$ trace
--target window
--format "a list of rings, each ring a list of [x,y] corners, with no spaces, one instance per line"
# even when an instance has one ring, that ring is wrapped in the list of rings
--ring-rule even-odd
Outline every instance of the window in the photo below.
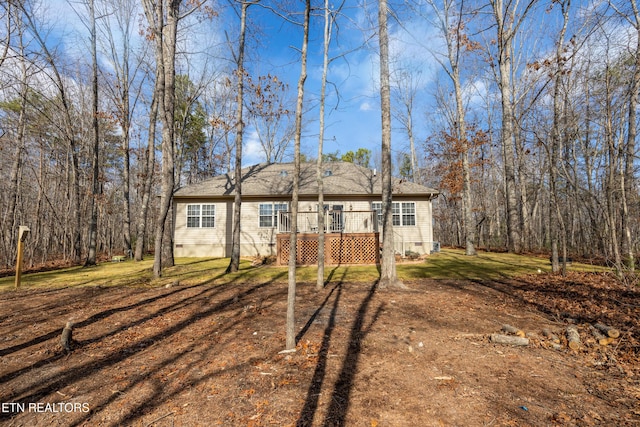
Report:
[[[187,228],[198,228],[200,225],[200,205],[187,205]]]
[[[401,226],[400,203],[393,202],[395,203],[393,203],[392,204],[392,220],[393,226]]]
[[[202,205],[202,228],[213,228],[215,225],[215,205]]]
[[[400,205],[402,205],[402,226],[415,226],[416,224],[415,207],[415,203],[411,202],[404,202]]]
[[[187,207],[187,228],[211,228],[215,227],[215,205],[211,204],[189,204]]]
[[[394,226],[416,226],[416,215],[415,202],[392,202],[392,220]],[[382,202],[372,202],[371,206],[373,210],[377,211],[378,217],[379,225],[383,227],[383,221]]]
[[[372,210],[373,210],[377,212],[379,226],[383,226],[383,220],[382,203],[380,202],[372,202],[371,206]]]
[[[259,204],[259,227],[273,227],[273,204]]]
[[[259,227],[277,227],[278,223],[279,212],[286,212],[288,209],[288,203],[263,203],[259,205]]]

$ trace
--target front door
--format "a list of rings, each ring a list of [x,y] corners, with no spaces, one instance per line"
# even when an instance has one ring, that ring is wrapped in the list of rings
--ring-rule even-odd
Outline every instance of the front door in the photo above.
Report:
[[[342,232],[344,228],[344,222],[343,205],[332,205],[332,209],[329,213],[330,224],[329,225],[329,232]]]

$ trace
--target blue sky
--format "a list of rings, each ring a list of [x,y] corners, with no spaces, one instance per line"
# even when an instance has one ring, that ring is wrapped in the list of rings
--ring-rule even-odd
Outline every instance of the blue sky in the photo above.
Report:
[[[354,151],[361,147],[370,149],[376,158],[380,150],[380,114],[378,90],[378,47],[374,29],[377,22],[377,2],[363,5],[361,1],[349,0],[345,5],[344,14],[338,18],[339,34],[334,36],[331,56],[352,52],[332,62],[329,71],[329,79],[325,139],[324,153]],[[427,21],[428,16],[416,17],[406,11],[400,11],[404,16],[401,25],[390,19],[391,52],[394,68],[401,67],[420,71],[414,114],[415,143],[419,146],[439,128],[434,122],[441,119],[434,113],[435,97],[438,80],[447,89],[449,84],[433,56],[433,52],[443,52],[443,43],[437,29]],[[302,41],[302,29],[289,23],[261,6],[252,6],[249,11],[251,33],[248,45],[247,66],[253,76],[272,74],[289,85],[293,110],[297,82],[300,71],[299,51]],[[306,111],[302,150],[307,155],[315,157],[317,152],[318,116],[317,104],[321,74],[322,34],[322,19],[316,16],[312,21],[309,51],[308,76],[305,88]],[[227,7],[215,21],[189,27],[186,39],[194,50],[202,50],[203,45],[218,46],[220,56],[229,56],[225,45],[226,31],[232,41],[238,29],[238,19]],[[86,43],[86,29],[78,19],[66,0],[50,0],[45,3],[48,10],[47,16],[55,25],[57,34],[63,36],[70,55],[82,51],[74,48],[79,43]],[[478,68],[466,70],[465,81],[468,98],[477,103],[470,105],[472,114],[483,115],[482,97],[488,92],[488,71]],[[247,129],[245,138],[244,163],[251,164],[264,160],[251,129]],[[392,139],[392,148],[396,156],[409,151],[408,137],[395,121]],[[195,70],[200,62],[191,58],[186,66]],[[302,8],[304,3],[296,0],[290,7]],[[552,14],[539,17],[547,22],[554,19]],[[545,34],[549,35],[551,26],[545,25]],[[300,16],[289,15],[291,19],[299,20]]]
[[[377,84],[375,52],[363,47],[348,55],[332,61],[328,78],[331,83],[327,88],[326,121],[324,152],[344,152],[362,147],[376,150],[380,143],[380,114],[376,90]],[[264,74],[271,73],[288,83],[292,99],[295,99],[298,78],[300,73],[299,52],[302,42],[302,29],[286,23],[267,10],[254,6],[249,10],[252,18],[259,23],[259,39],[249,46],[258,51],[249,53],[248,68]],[[309,44],[308,75],[305,85],[306,114],[302,151],[315,157],[317,150],[319,126],[318,102],[322,69],[322,23],[320,17],[314,17]],[[336,56],[346,51],[350,51],[362,45],[365,35],[354,28],[352,23],[344,17],[340,23],[340,37],[332,48],[332,55]],[[249,161],[260,159],[249,146],[245,153]],[[303,2],[296,2],[296,5],[303,6]],[[351,19],[360,19],[357,15]],[[361,12],[351,11],[356,15]]]
[[[330,57],[339,57],[330,64],[328,79],[332,84],[328,86],[326,125],[324,147],[325,153],[338,151],[342,153],[362,147],[370,149],[375,155],[379,153],[381,140],[378,83],[379,77],[377,43],[372,26],[377,18],[377,3],[365,10],[358,3],[351,1],[345,5],[345,16],[338,18],[339,34],[335,35]],[[252,18],[258,21],[261,29],[268,40],[258,40],[260,55],[252,54],[248,67],[275,74],[288,83],[294,97],[300,70],[299,51],[302,41],[302,30],[289,24],[264,9],[253,7],[250,11]],[[424,92],[427,88],[427,82],[434,78],[437,70],[431,57],[412,37],[396,25],[391,25],[392,55],[398,62],[409,63],[423,70],[425,85],[420,89]],[[315,17],[311,30],[309,50],[308,74],[305,97],[308,109],[317,106],[322,70],[322,17]],[[319,115],[317,108],[312,108],[306,112],[303,151],[315,157],[317,150],[318,119]],[[393,145],[395,152],[408,152],[408,142],[405,132],[394,128]],[[416,127],[417,141],[423,141],[428,131],[422,110],[416,113]],[[418,40],[433,37],[433,30],[424,24],[408,23],[415,31],[414,35]],[[250,148],[244,153],[252,160],[258,160],[260,155],[253,155],[256,151]],[[301,8],[304,2],[295,2]],[[346,52],[351,52],[345,56],[339,56]],[[425,100],[424,94],[418,99]]]
[[[344,152],[362,147],[370,148],[374,153],[379,152],[380,138],[380,115],[377,88],[378,73],[376,40],[370,41],[368,46],[363,44],[365,39],[372,36],[370,30],[364,31],[357,26],[371,26],[365,22],[377,16],[367,17],[358,3],[351,1],[344,9],[347,16],[339,18],[340,35],[335,37],[331,55],[340,55],[347,51],[353,52],[332,62],[329,73],[329,79],[332,84],[328,86],[325,140],[325,152]],[[273,74],[288,84],[292,101],[291,109],[295,110],[295,99],[297,83],[300,71],[300,55],[298,51],[302,42],[302,28],[291,24],[264,8],[255,6],[248,9],[251,28],[247,50],[247,67],[255,79],[259,75]],[[322,22],[320,17],[314,17],[311,31],[305,101],[306,114],[302,149],[305,154],[315,157],[317,153],[319,87],[322,69]],[[87,30],[67,0],[49,0],[44,2],[42,12],[54,29],[50,36],[51,42],[60,41],[67,55],[80,55],[88,60]],[[232,41],[238,29],[238,18],[225,6],[217,20],[197,26],[190,26],[186,40],[200,50],[203,43],[218,44],[219,54],[229,56],[225,46],[226,32]],[[247,129],[245,140],[244,163],[250,164],[262,161],[264,157],[259,151],[251,129]],[[198,60],[191,57],[187,64],[182,64],[182,69],[197,67]],[[79,3],[73,3],[76,10],[84,13],[84,6]],[[303,2],[294,2],[294,7],[303,7]],[[223,59],[220,66],[229,66]],[[301,18],[290,15],[291,19]],[[78,50],[79,43],[84,45]]]

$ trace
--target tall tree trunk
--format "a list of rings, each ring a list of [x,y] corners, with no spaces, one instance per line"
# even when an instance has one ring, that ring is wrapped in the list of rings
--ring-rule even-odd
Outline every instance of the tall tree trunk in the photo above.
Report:
[[[301,69],[297,89],[297,97],[295,117],[294,156],[294,173],[291,206],[290,213],[291,211],[290,251],[288,271],[288,289],[287,308],[286,331],[286,350],[291,351],[295,350],[295,310],[297,243],[297,223],[300,169],[300,151],[302,127],[304,92],[304,86],[307,75],[307,61],[310,15],[311,5],[310,0],[305,0],[305,7],[303,29],[303,40],[301,52]]]
[[[469,157],[469,147],[468,138],[466,135],[466,130],[462,122],[460,131],[462,132],[463,138],[462,168],[463,180],[462,198],[465,238],[465,254],[468,256],[474,256],[478,254],[475,248],[476,234],[476,227],[473,215],[471,180],[471,175]],[[464,121],[464,118],[460,119]]]
[[[516,174],[514,144],[514,137],[511,82],[509,78],[511,65],[510,64],[511,60],[510,55],[506,52],[507,50],[505,46],[501,51],[500,56],[501,60],[499,64],[500,74],[500,83],[502,114],[502,126],[501,143],[503,158],[505,179],[507,232],[508,242],[507,247],[510,252],[520,252],[520,241],[521,233],[519,225],[518,203],[516,189]]]
[[[318,203],[317,212],[318,234],[318,269],[317,274],[316,289],[321,290],[324,286],[325,258],[325,232],[324,227],[325,223],[324,200],[323,145],[324,140],[325,122],[326,89],[329,59],[329,50],[331,39],[332,18],[330,12],[329,0],[324,0],[324,7],[323,51],[323,68],[321,82],[321,87],[319,113],[319,128],[316,177],[318,188]]]
[[[129,70],[128,59],[123,62],[123,73],[122,112],[123,139],[122,140],[123,164],[123,171],[122,175],[123,185],[123,229],[124,251],[127,256],[132,256],[132,228],[130,190],[130,131],[131,127],[129,85]],[[127,53],[124,58],[129,58]]]
[[[417,154],[415,144],[415,138],[413,130],[413,108],[409,108],[407,112],[407,135],[409,140],[410,150],[410,155],[411,173],[412,181],[418,183],[422,183],[421,177],[419,176]]]
[[[517,213],[519,236],[519,242],[520,252],[530,250],[532,229],[531,224],[530,188],[527,171],[528,160],[525,155],[524,141],[520,133],[516,130],[518,127],[518,121],[514,114],[513,118],[514,140],[516,167],[516,177],[520,177],[516,181],[516,194],[518,198],[517,207],[518,205]]]
[[[89,8],[91,50],[92,62],[92,135],[93,139],[92,156],[92,196],[90,202],[91,217],[89,227],[89,248],[85,266],[96,265],[98,214],[98,199],[100,194],[99,171],[99,141],[98,100],[98,76],[97,53],[96,22],[94,0],[89,0],[88,4]]]
[[[378,14],[380,70],[380,92],[381,102],[382,144],[381,148],[382,154],[382,200],[383,222],[383,243],[381,269],[378,287],[382,289],[390,287],[404,287],[403,283],[398,279],[396,271],[392,206],[392,190],[391,137],[391,106],[389,60],[388,11],[388,5],[386,0],[380,0]]]
[[[462,215],[463,221],[465,253],[469,256],[473,256],[477,254],[474,243],[477,239],[476,227],[473,215],[471,180],[470,155],[471,145],[468,138],[466,123],[466,117],[463,99],[463,92],[460,73],[460,67],[463,54],[467,48],[463,43],[467,38],[464,32],[465,24],[463,20],[464,0],[457,2],[450,0],[443,1],[441,7],[432,0],[427,0],[438,18],[438,23],[447,48],[447,64],[443,60],[441,64],[445,72],[451,80],[453,85],[455,98],[455,115],[451,124],[457,140],[460,145],[460,154],[462,170]],[[453,10],[458,6],[458,11]]]
[[[637,110],[640,93],[640,10],[638,9],[637,0],[630,0],[634,19],[631,21],[636,31],[636,46],[633,76],[630,83],[627,139],[622,187],[622,195],[623,213],[622,220],[624,235],[624,250],[627,261],[627,265],[630,271],[635,271],[635,254],[631,229],[630,222],[632,215],[629,211],[629,198],[632,197],[635,186],[634,164],[635,156],[635,149],[637,133]]]
[[[476,239],[475,224],[473,216],[471,181],[471,171],[469,159],[470,155],[470,146],[466,126],[466,120],[462,95],[462,91],[458,56],[461,48],[460,43],[460,34],[456,34],[457,45],[455,51],[458,52],[455,56],[453,51],[449,48],[449,58],[452,68],[452,77],[454,88],[456,103],[456,115],[458,127],[457,131],[459,140],[461,143],[462,170],[463,178],[462,199],[465,239],[465,253],[468,257],[477,255],[474,243]],[[462,28],[458,28],[459,33]]]
[[[12,265],[16,250],[15,237],[19,225],[16,216],[16,211],[20,189],[20,179],[22,167],[22,159],[25,149],[26,127],[27,118],[26,111],[28,105],[27,100],[28,93],[27,74],[27,67],[24,59],[23,28],[19,24],[18,29],[20,57],[21,80],[20,83],[20,110],[18,118],[15,153],[11,170],[8,196],[9,198],[9,205],[6,213],[4,226],[10,232],[6,233],[7,241],[5,242],[6,260],[7,267]]]
[[[123,172],[122,176],[123,184],[123,227],[122,231],[123,235],[124,251],[127,256],[132,256],[132,225],[130,185],[130,138],[129,134],[130,130],[130,124],[128,123],[123,129],[124,134],[122,143],[123,159]],[[127,98],[126,104],[128,109],[128,96]]]
[[[155,165],[155,143],[157,122],[158,110],[158,102],[156,96],[157,90],[154,90],[149,115],[148,143],[147,148],[146,161],[143,167],[143,180],[142,201],[139,215],[137,223],[137,232],[135,254],[135,261],[142,261],[146,246],[148,225],[148,216]]]
[[[155,257],[153,270],[155,277],[161,277],[163,267],[174,265],[172,248],[169,248],[167,256],[163,258],[163,248],[169,239],[164,239],[165,228],[172,204],[175,180],[175,144],[174,140],[175,94],[175,71],[177,28],[179,20],[180,0],[151,0],[143,0],[143,4],[150,28],[154,35],[156,61],[160,66],[161,72],[156,77],[158,90],[156,94],[159,104],[159,109],[162,126],[162,157],[160,206],[156,226],[154,252]]]
[[[134,11],[138,6],[139,0],[111,0],[112,9],[102,12],[106,15],[110,15],[113,19],[103,20],[103,27],[106,34],[103,40],[108,46],[110,50],[110,60],[113,66],[114,82],[107,87],[111,93],[111,102],[115,105],[116,117],[121,129],[121,144],[119,154],[122,154],[121,186],[123,195],[122,200],[122,221],[114,224],[121,224],[122,248],[124,255],[134,257],[132,234],[136,234],[136,224],[132,216],[131,189],[131,155],[130,151],[131,143],[132,117],[131,106],[136,104],[136,96],[132,101],[131,96],[132,89],[131,84],[139,68],[135,65],[133,70],[134,76],[131,75],[131,39],[133,23],[137,17]],[[102,15],[101,11],[97,10],[98,15]],[[106,216],[102,215],[103,219],[108,220]],[[139,164],[144,163],[141,159]]]
[[[71,212],[73,216],[72,241],[72,259],[74,263],[80,264],[81,260],[82,245],[81,243],[82,219],[80,187],[80,174],[79,157],[77,143],[74,136],[69,133],[68,136],[69,149],[72,165],[71,175],[72,183],[72,193]],[[69,132],[73,131],[69,115],[67,127]],[[70,107],[66,104],[65,109]]]
[[[553,102],[553,123],[551,133],[551,146],[549,149],[549,180],[550,202],[548,216],[549,214],[549,234],[551,245],[551,254],[552,272],[556,273],[560,271],[560,267],[558,247],[559,241],[559,224],[561,220],[561,215],[557,185],[558,175],[558,160],[562,142],[561,133],[566,133],[568,129],[561,129],[561,124],[566,122],[561,120],[563,113],[561,106],[561,96],[560,89],[564,72],[564,40],[568,23],[569,16],[570,0],[564,0],[560,5],[563,18],[563,25],[557,41],[555,63]],[[566,267],[566,248],[563,263]]]
[[[236,146],[235,159],[235,190],[233,216],[233,222],[232,243],[230,261],[225,273],[235,272],[239,269],[241,246],[241,216],[242,194],[242,152],[244,125],[243,118],[244,94],[244,77],[245,73],[244,66],[245,40],[247,10],[250,3],[243,1],[241,7],[241,18],[240,37],[238,51],[238,55],[236,59],[237,89],[236,108],[236,133],[235,142]]]
[[[619,276],[622,274],[622,258],[620,250],[618,233],[619,225],[617,220],[619,215],[618,206],[616,202],[616,193],[619,188],[616,183],[617,179],[619,164],[618,148],[616,144],[613,125],[613,97],[611,85],[612,72],[607,61],[607,66],[605,70],[605,96],[604,138],[607,145],[607,157],[605,186],[607,229],[609,236],[610,253],[613,257],[616,270]]]
[[[517,253],[521,251],[521,238],[522,234],[517,191],[515,148],[514,107],[512,84],[513,52],[513,42],[519,27],[537,0],[528,0],[524,2],[524,6],[519,8],[520,1],[513,2],[509,1],[505,4],[503,0],[489,0],[495,21],[497,46],[498,52],[497,56],[498,66],[498,82],[501,99],[502,125],[501,141],[504,169],[504,185],[506,201],[507,239],[507,247],[509,251]]]
[[[9,233],[6,233],[7,240],[5,244],[7,267],[12,265],[16,250],[15,239],[16,234],[19,225],[17,220],[16,209],[18,203],[20,191],[20,178],[22,174],[22,159],[25,148],[25,121],[26,113],[24,109],[26,106],[26,93],[21,99],[21,109],[19,115],[18,121],[15,151],[10,175],[9,192],[8,191],[9,204],[6,214],[6,229]]]

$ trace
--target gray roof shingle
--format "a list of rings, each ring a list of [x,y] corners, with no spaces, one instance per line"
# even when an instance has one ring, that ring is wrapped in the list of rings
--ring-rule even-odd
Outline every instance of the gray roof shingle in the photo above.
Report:
[[[328,162],[323,165],[324,172],[324,195],[338,195],[351,196],[374,195],[381,195],[381,175],[373,170],[346,162]],[[243,168],[242,196],[286,196],[292,193],[294,163],[281,163],[267,164],[264,163]],[[231,173],[220,175],[201,182],[180,188],[175,194],[175,198],[183,198],[192,197],[199,198],[210,197],[233,196],[235,191],[234,176],[232,171]],[[393,178],[392,183],[394,195],[408,195],[431,198],[438,194],[437,190],[404,180]],[[301,166],[299,191],[301,196],[312,196],[318,194],[315,163],[303,163]]]

